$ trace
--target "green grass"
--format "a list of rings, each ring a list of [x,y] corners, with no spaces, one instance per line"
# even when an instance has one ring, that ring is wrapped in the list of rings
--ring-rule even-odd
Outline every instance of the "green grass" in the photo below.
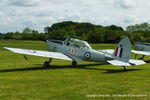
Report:
[[[30,61],[26,61],[21,54],[13,53],[7,50],[3,49],[3,47],[12,47],[42,50],[46,50],[45,43],[40,41],[30,41],[4,40],[0,40],[0,96],[1,100],[88,100],[86,99],[93,100],[105,99],[108,100],[135,100],[133,99],[140,100],[150,100],[150,64],[148,63],[144,65],[128,67],[127,66],[128,70],[124,72],[122,67],[118,67],[103,63],[87,62],[79,62],[77,67],[71,66],[71,62],[62,60],[53,59],[50,68],[43,68],[43,62],[49,58],[38,57],[34,56],[27,56]],[[96,49],[111,49],[115,48],[116,44],[91,44],[92,47]],[[112,97],[113,94],[144,94],[148,96],[146,97]],[[86,95],[102,95],[104,94],[109,94],[111,97],[86,97]],[[145,60],[149,61],[150,57],[146,56]]]

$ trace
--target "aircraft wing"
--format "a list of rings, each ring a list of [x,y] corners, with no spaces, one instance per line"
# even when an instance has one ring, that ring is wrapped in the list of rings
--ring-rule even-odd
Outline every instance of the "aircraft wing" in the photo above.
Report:
[[[144,55],[150,55],[150,52],[146,51],[144,51],[132,50],[133,53]]]
[[[142,60],[135,60],[131,59],[127,62],[126,62],[118,60],[108,60],[107,62],[113,65],[118,66],[128,66],[141,65],[146,63]]]
[[[65,55],[61,53],[55,52],[44,51],[34,50],[24,49],[14,48],[4,47],[4,48],[13,52],[18,53],[30,55],[40,56],[44,57],[53,58],[67,60],[71,60],[72,62],[72,59]]]

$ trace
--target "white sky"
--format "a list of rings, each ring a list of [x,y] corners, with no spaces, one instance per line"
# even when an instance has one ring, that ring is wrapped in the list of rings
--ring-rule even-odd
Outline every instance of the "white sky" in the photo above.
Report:
[[[114,24],[123,27],[124,29],[129,25],[141,23],[146,22],[150,23],[150,12],[149,14],[150,6],[150,1],[146,0],[0,0],[0,32],[11,32],[20,31],[20,32],[26,27],[37,30],[43,33],[44,27],[49,26],[57,22],[65,21],[72,20],[70,21],[83,22],[89,22],[94,24],[101,25],[105,26]]]

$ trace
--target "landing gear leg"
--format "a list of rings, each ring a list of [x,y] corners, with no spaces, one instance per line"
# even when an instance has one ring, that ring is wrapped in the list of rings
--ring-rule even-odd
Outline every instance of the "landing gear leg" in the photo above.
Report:
[[[49,61],[45,61],[44,63],[44,67],[49,67],[49,65],[52,60],[52,58],[50,58]]]
[[[72,61],[72,65],[75,66],[77,66],[77,62],[76,61]]]
[[[137,54],[135,54],[135,60],[137,58]]]
[[[137,60],[143,60],[145,56],[146,55],[142,55],[142,57]]]

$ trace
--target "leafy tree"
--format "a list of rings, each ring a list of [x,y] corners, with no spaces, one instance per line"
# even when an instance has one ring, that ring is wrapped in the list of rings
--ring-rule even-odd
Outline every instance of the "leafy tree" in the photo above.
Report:
[[[22,33],[31,34],[32,32],[32,30],[30,28],[26,27],[23,31]]]
[[[4,38],[5,39],[13,39],[13,34],[15,33],[11,32],[10,32],[6,33],[6,34]]]
[[[110,30],[118,30],[123,31],[123,28],[118,26],[112,25],[110,26],[105,27]]]
[[[4,39],[5,34],[0,33],[0,39]]]
[[[69,26],[72,25],[76,24],[77,23],[70,21],[66,21],[62,22],[56,23],[51,26],[51,31],[56,30],[58,30]]]
[[[48,27],[48,26],[44,28],[44,33],[47,34],[50,32],[51,32],[51,27]]]
[[[12,38],[16,40],[20,40],[22,37],[21,38],[21,33],[17,31],[13,34],[13,37]]]

